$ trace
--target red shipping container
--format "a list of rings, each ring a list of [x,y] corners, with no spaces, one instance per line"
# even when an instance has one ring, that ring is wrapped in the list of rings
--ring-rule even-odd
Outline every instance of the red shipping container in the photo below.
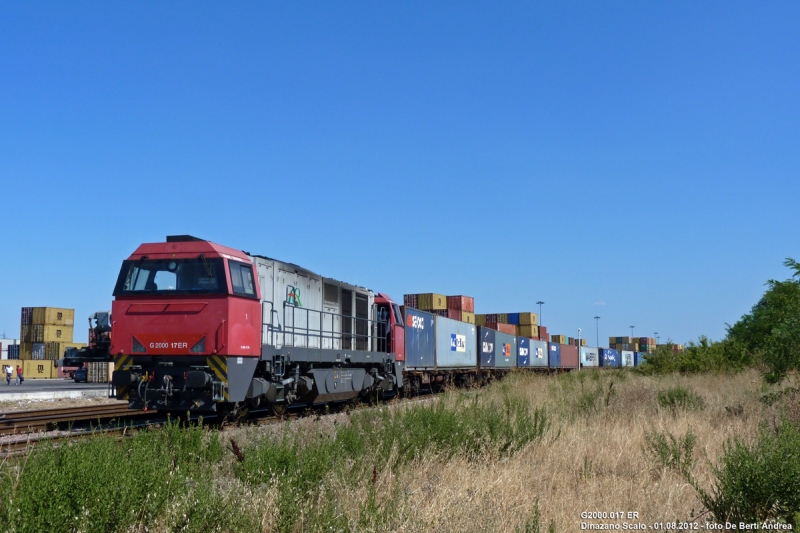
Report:
[[[485,321],[487,325],[491,323],[496,323],[498,322],[497,318],[498,314],[486,314],[485,317]],[[493,328],[491,329],[495,329],[497,328]]]
[[[487,322],[486,327],[505,333],[513,335],[516,335],[516,327],[515,325],[499,323],[491,323]]]
[[[405,294],[404,297],[404,305],[411,308],[418,309],[418,294]]]
[[[547,328],[543,326],[539,326],[539,332],[541,337],[544,333],[546,336],[547,332]]]
[[[550,335],[546,333],[542,333],[541,328],[540,329],[540,333],[539,340],[541,340],[546,342],[550,342]]]
[[[459,295],[455,296],[447,296],[447,305],[448,309],[471,312],[474,312],[474,298],[468,296]]]
[[[561,345],[560,349],[561,353],[561,368],[579,368],[579,351],[577,346],[569,345]]]
[[[459,310],[448,309],[446,310],[436,310],[426,311],[436,315],[445,317],[456,320],[461,321],[462,316],[462,312]]]

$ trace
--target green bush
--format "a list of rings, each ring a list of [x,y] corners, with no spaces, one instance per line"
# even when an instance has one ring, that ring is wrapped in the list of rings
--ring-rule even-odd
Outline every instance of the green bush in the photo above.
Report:
[[[692,341],[688,343],[683,352],[674,352],[671,343],[657,348],[654,352],[647,355],[640,368],[641,373],[652,375],[660,375],[676,373],[689,374],[712,372],[725,372],[738,371],[753,364],[753,359],[742,344],[737,341],[727,339],[717,342],[712,341],[702,335],[696,343]]]
[[[717,480],[710,493],[698,488],[701,500],[719,521],[754,521],[777,520],[790,523],[796,528],[800,506],[800,425],[785,423],[775,429],[763,428],[757,441],[752,445],[748,445],[739,440],[726,444],[720,463],[713,468]]]
[[[657,396],[659,407],[672,409],[674,411],[681,409],[693,409],[698,410],[704,408],[704,402],[702,398],[693,391],[684,387],[673,387],[665,391],[660,391]]]
[[[668,431],[662,432],[653,431],[645,434],[644,454],[652,458],[660,468],[668,468],[689,478],[694,464],[693,454],[697,438],[690,429],[683,437],[677,437]]]

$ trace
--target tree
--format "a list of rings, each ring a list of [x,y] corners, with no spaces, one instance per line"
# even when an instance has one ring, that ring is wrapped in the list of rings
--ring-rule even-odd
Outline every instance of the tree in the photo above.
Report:
[[[785,281],[768,280],[768,289],[756,305],[734,325],[728,327],[728,340],[741,344],[751,353],[759,355],[769,371],[764,378],[773,383],[780,381],[790,369],[800,369],[800,263],[788,257],[783,264],[794,271],[792,278]]]

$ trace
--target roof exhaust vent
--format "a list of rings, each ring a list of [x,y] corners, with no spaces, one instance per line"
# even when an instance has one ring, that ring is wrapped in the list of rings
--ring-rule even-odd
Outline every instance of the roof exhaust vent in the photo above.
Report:
[[[197,238],[189,235],[174,235],[166,237],[166,242],[187,242],[200,241],[204,241],[204,239]]]

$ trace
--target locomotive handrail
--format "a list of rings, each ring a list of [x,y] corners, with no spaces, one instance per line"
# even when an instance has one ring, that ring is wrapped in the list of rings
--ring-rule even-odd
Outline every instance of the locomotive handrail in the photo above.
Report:
[[[283,341],[284,346],[300,347],[295,341],[295,336],[303,338],[305,347],[310,347],[309,339],[315,338],[319,340],[319,348],[323,348],[323,339],[331,340],[330,348],[334,348],[336,340],[340,342],[341,350],[352,350],[378,351],[377,321],[367,318],[355,317],[329,311],[305,308],[284,302]],[[340,326],[346,320],[354,321],[354,332],[334,331],[335,317],[340,318]],[[305,312],[305,326],[295,324],[298,310]],[[311,320],[312,313],[319,318],[317,327],[311,328]],[[325,327],[325,317],[330,317],[330,332]],[[288,317],[288,313],[291,313],[291,325]],[[359,325],[364,325],[363,334]]]

